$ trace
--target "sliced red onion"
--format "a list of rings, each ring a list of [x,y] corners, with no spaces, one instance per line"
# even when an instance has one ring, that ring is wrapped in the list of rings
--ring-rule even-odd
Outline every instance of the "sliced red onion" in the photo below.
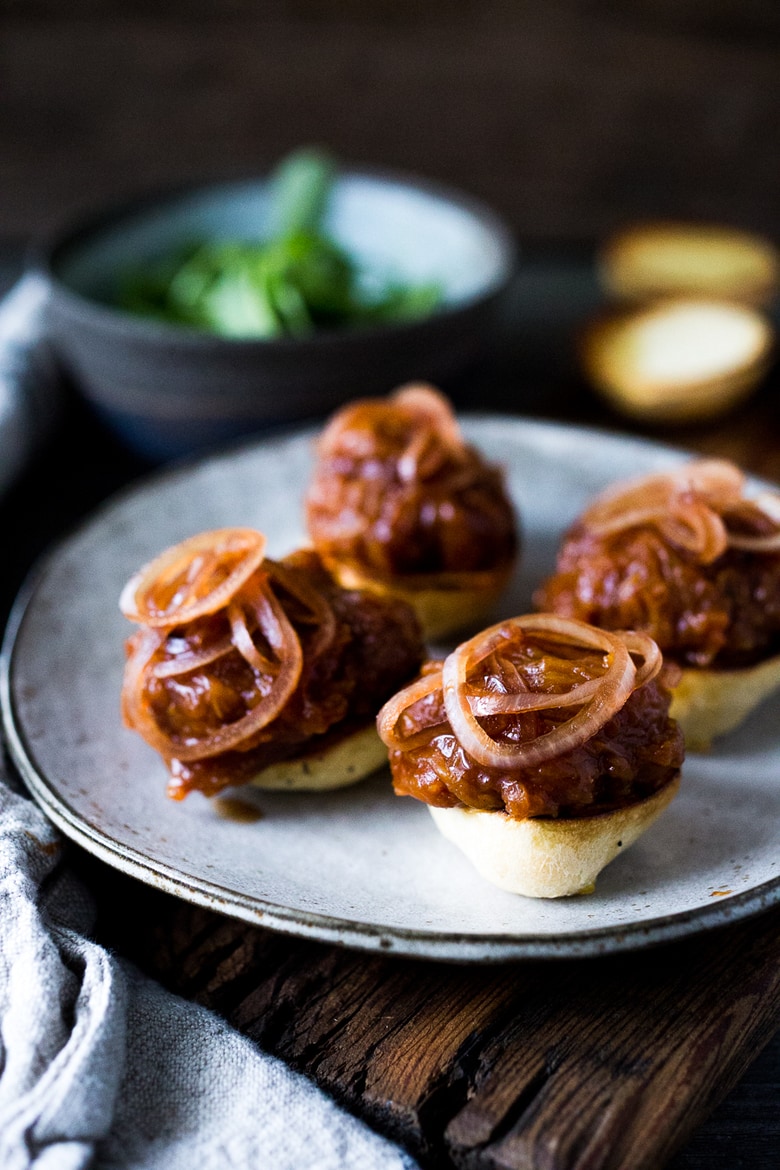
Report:
[[[305,620],[316,627],[316,634],[307,650],[312,657],[317,657],[326,651],[333,643],[337,628],[336,618],[331,604],[305,577],[302,573],[291,570],[286,566],[274,561],[269,561],[266,566],[271,581],[277,583],[309,612],[310,618]]]
[[[590,739],[622,707],[634,688],[636,670],[625,641],[618,636],[597,629],[579,621],[546,614],[535,614],[513,619],[491,628],[457,648],[443,663],[442,680],[445,707],[453,731],[464,749],[476,762],[488,767],[517,769],[531,767],[569,751]],[[540,633],[564,638],[569,644],[594,649],[609,656],[610,662],[599,686],[585,704],[568,720],[532,741],[518,744],[496,741],[482,728],[472,710],[466,690],[469,671],[495,649],[498,643],[526,633]],[[553,708],[560,705],[559,694],[549,694],[547,706]]]
[[[753,503],[777,528],[776,532],[760,536],[750,536],[732,532],[728,532],[728,540],[731,547],[745,551],[769,553],[780,551],[780,496],[774,493],[764,492],[757,495]]]
[[[417,415],[428,422],[439,440],[449,446],[455,448],[463,446],[463,437],[449,401],[431,385],[424,383],[410,383],[397,389],[391,397],[389,403]]]
[[[574,686],[570,691],[552,694],[543,692],[530,691],[508,694],[482,693],[473,695],[467,687],[467,694],[470,710],[475,717],[482,718],[494,715],[502,715],[517,714],[554,708],[563,708],[581,705],[591,700],[602,685],[602,677]]]
[[[766,536],[749,536],[727,530],[722,513],[744,500],[745,478],[739,468],[725,460],[695,460],[665,473],[650,476],[611,488],[600,496],[582,517],[584,525],[596,536],[607,536],[636,527],[655,526],[671,544],[691,551],[701,563],[712,563],[730,547],[757,552],[773,552],[780,549],[780,532]],[[767,494],[755,502],[776,524],[780,525],[780,498]]]
[[[169,628],[223,609],[262,562],[267,539],[260,533],[250,529],[228,528],[201,533],[170,548],[146,565],[127,582],[120,596],[120,609],[127,618],[147,626]]]
[[[390,750],[412,750],[428,740],[433,725],[420,729],[415,735],[406,737],[398,733],[398,724],[403,714],[416,703],[443,688],[441,670],[436,670],[425,674],[399,692],[384,704],[377,717],[377,729],[380,737]]]
[[[232,649],[234,644],[230,637],[226,636],[218,641],[197,651],[188,651],[156,663],[152,669],[153,675],[158,678],[178,677],[203,667],[225,656]]]
[[[235,749],[273,720],[281,711],[298,684],[303,664],[303,653],[297,633],[273,593],[267,578],[261,576],[258,580],[248,583],[233,607],[232,635],[238,634],[238,649],[260,677],[268,679],[269,665],[275,672],[267,693],[257,690],[258,699],[242,718],[203,737],[180,740],[169,735],[159,727],[147,697],[147,676],[157,671],[152,662],[166,640],[167,631],[152,627],[145,627],[134,636],[123,682],[122,703],[125,720],[167,759],[177,759],[186,762],[210,757]],[[278,660],[273,664],[256,648],[246,625],[244,607],[250,609],[263,636]]]

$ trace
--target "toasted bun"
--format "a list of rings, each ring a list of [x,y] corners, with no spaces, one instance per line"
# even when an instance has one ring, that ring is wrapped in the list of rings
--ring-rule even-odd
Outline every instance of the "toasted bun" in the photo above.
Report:
[[[390,579],[375,577],[353,563],[329,561],[328,567],[341,585],[348,589],[359,589],[383,595],[391,594],[404,600],[415,610],[425,638],[432,639],[445,637],[480,621],[489,614],[507,585],[512,572],[513,561],[495,569],[458,574],[457,584],[452,582],[453,574],[441,574],[441,583],[437,583],[437,575],[433,574]]]
[[[595,388],[618,410],[630,417],[650,422],[687,422],[714,417],[734,407],[748,396],[768,369],[773,343],[773,330],[762,314],[741,304],[697,298],[675,298],[600,317],[584,333],[579,347],[584,370]]]
[[[520,820],[509,817],[506,813],[458,807],[440,808],[428,806],[440,832],[463,851],[481,875],[503,889],[529,897],[550,898],[592,892],[597,876],[606,865],[635,841],[650,826],[676,795],[679,787],[679,775],[652,796],[618,810],[587,817],[564,819],[531,818]]]
[[[329,741],[327,745],[269,766],[249,782],[253,786],[267,790],[297,790],[322,791],[349,786],[368,776],[387,763],[387,750],[380,739],[373,722],[340,738]]]
[[[679,294],[700,294],[737,300],[750,304],[766,304],[772,299],[780,279],[780,256],[771,242],[763,237],[725,226],[690,223],[657,222],[634,225],[614,234],[603,247],[599,262],[600,278],[610,294],[617,297],[636,300]]]
[[[688,749],[696,751],[709,750],[713,739],[734,729],[770,694],[780,688],[780,654],[753,666],[736,670],[684,669],[679,683],[674,687],[670,716],[677,720],[683,731]]]

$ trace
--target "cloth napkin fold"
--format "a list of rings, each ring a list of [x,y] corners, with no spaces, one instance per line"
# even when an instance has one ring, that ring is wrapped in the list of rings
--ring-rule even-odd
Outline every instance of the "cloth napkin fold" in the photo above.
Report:
[[[47,282],[41,274],[31,272],[20,280],[0,303],[0,493],[4,490],[19,472],[36,445],[45,434],[55,418],[59,404],[59,384],[54,361],[45,340],[44,320],[48,290]]]
[[[258,1048],[212,1013],[171,994],[89,938],[94,911],[89,891],[67,870],[67,850],[59,833],[21,789],[3,755],[0,742],[0,1167],[4,1170],[200,1170],[415,1170],[415,1161],[341,1109],[310,1082]],[[0,304],[0,439],[10,441],[1,488],[20,467],[50,415],[50,398],[39,394],[51,373],[41,335],[46,292],[44,281],[29,276]]]
[[[260,1050],[213,1013],[172,995],[88,938],[93,912],[90,895],[63,863],[63,841],[38,808],[14,787],[7,770],[0,767],[0,1165],[5,1170],[109,1170],[192,1170],[196,1167],[286,1170],[414,1170],[415,1161],[335,1105],[310,1082]]]

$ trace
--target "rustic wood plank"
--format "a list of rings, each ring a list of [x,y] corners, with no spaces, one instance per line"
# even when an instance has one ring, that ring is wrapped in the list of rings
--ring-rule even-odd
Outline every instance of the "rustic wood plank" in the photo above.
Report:
[[[427,1167],[478,1170],[627,1170],[660,1169],[734,1083],[778,1026],[780,1007],[780,915],[776,912],[686,943],[631,956],[572,964],[522,964],[491,969],[446,967],[350,953],[270,934],[163,897],[84,858],[104,913],[98,935],[185,995],[218,1010],[245,1033],[315,1079],[345,1105],[409,1147]],[[769,384],[744,413],[722,424],[664,433],[663,437],[697,449],[738,459],[762,473],[780,480],[780,448],[773,389]],[[62,476],[63,490],[49,505],[46,523],[59,528],[66,510],[96,501],[100,475],[86,463],[73,481],[71,444],[87,420],[79,415],[49,472]],[[745,1110],[745,1148],[772,1120],[778,1097],[762,1082],[766,1118]],[[34,473],[9,499],[9,515],[36,514]],[[619,427],[621,421],[602,413],[594,420],[593,402],[584,398],[569,414]],[[712,1145],[705,1161],[674,1160],[681,1170],[713,1170]],[[108,442],[99,458],[114,460],[118,454]],[[719,1160],[719,1170],[735,1170],[735,1160]]]
[[[123,922],[122,948],[172,988],[216,1010],[264,1047],[310,1076],[347,1107],[411,1150],[425,1166],[468,1170],[659,1170],[734,1084],[780,1024],[780,911],[640,954],[566,963],[523,963],[488,968],[456,967],[364,955],[276,936],[146,891],[134,943]],[[111,923],[115,923],[116,899],[111,897]]]
[[[667,1170],[726,1170],[775,1170],[780,1139],[778,1132],[778,1103],[780,1099],[780,1035],[777,1035],[757,1058],[737,1086],[678,1154],[670,1162]]]
[[[448,1127],[445,1137],[454,1161],[462,1166],[564,1167],[568,1170],[643,1170],[661,1166],[742,1071],[754,1053],[755,1038],[767,1037],[780,1020],[780,918],[776,915],[758,930],[751,926],[733,928],[705,940],[661,949],[644,956],[599,963],[553,982],[547,993],[559,1001],[551,1018],[530,1029],[522,1022],[517,1037],[502,1037],[501,1052],[486,1049],[483,1055],[489,1075]],[[530,1030],[532,1046],[542,1039],[540,1070],[532,1095],[518,1098],[514,1093],[516,1055],[525,1071]]]

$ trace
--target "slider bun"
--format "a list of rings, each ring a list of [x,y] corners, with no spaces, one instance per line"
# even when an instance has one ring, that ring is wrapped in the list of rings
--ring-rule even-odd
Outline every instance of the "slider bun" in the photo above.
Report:
[[[650,797],[617,810],[580,818],[539,818],[515,819],[500,811],[486,811],[463,807],[443,808],[427,806],[442,834],[461,849],[483,877],[509,892],[537,898],[554,898],[592,891],[598,874],[612,860],[629,846],[650,826],[676,795],[679,787],[679,775]]]
[[[734,729],[769,695],[780,687],[780,654],[753,666],[735,670],[720,670],[689,668],[683,670],[681,680],[673,689],[670,716],[676,719],[683,731],[687,747],[694,751],[708,751],[713,739]]]
[[[780,279],[780,256],[771,242],[763,237],[736,229],[717,225],[673,222],[652,222],[628,227],[614,234],[603,247],[599,260],[599,269],[602,282],[610,295],[624,299],[637,300],[680,294],[700,294],[737,300],[743,303],[761,305],[771,301]]]
[[[349,786],[365,778],[387,763],[387,750],[378,735],[374,723],[371,723],[329,742],[325,745],[295,757],[272,764],[248,782],[253,786],[267,790],[290,790],[323,791]]]
[[[328,561],[328,567],[343,588],[372,592],[381,596],[391,595],[402,599],[414,609],[426,639],[441,638],[479,622],[489,614],[506,587],[511,576],[514,562],[506,563],[494,569],[458,574],[458,581],[452,581],[453,575],[445,573],[391,578],[374,577],[354,563]]]
[[[586,374],[593,385],[613,407],[629,417],[648,422],[688,422],[715,417],[744,400],[767,371],[773,345],[773,331],[767,320],[754,309],[733,302],[679,297],[605,315],[586,328],[580,343],[580,357]]]

